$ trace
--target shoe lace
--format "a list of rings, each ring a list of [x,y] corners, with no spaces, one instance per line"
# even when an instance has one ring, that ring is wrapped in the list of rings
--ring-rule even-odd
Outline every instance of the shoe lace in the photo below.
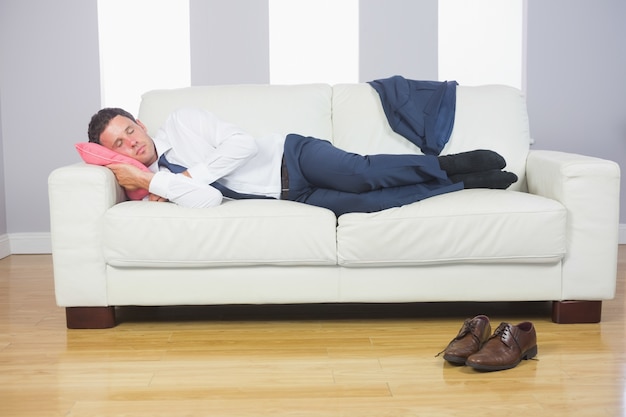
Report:
[[[522,349],[520,344],[513,334],[511,329],[512,325],[502,322],[498,327],[493,334],[489,339],[490,340],[494,338],[500,337],[501,342],[510,348],[512,347],[510,341],[512,340],[521,353]],[[538,361],[538,358],[532,358],[532,360]]]
[[[459,332],[449,343],[442,351],[438,353],[435,357],[439,357],[443,353],[455,342],[465,337],[469,333],[477,344],[479,347],[481,344],[480,338],[476,334],[475,330],[478,323],[478,321],[474,319],[468,318],[464,322]]]
[[[512,333],[511,326],[509,323],[502,322],[498,327],[490,338],[491,339],[500,337],[501,342],[511,349],[512,345],[511,340],[521,352],[521,347],[519,343]]]

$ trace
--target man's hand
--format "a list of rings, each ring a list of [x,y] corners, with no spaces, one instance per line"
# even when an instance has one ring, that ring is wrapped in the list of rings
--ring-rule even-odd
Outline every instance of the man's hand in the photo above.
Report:
[[[148,190],[154,173],[143,171],[136,167],[129,164],[120,163],[116,164],[111,164],[106,167],[112,170],[119,184],[123,187],[130,190],[139,189],[143,189]]]
[[[165,198],[155,194],[150,193],[148,197],[148,201],[161,202],[168,202],[169,200]]]

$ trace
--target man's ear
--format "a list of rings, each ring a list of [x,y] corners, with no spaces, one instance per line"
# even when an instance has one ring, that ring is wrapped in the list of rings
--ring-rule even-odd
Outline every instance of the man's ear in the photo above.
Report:
[[[147,134],[147,127],[138,119],[136,119],[136,124],[139,125]]]

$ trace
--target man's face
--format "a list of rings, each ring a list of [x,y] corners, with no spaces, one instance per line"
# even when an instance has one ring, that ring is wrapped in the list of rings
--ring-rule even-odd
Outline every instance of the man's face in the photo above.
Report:
[[[147,129],[140,121],[134,122],[130,119],[119,115],[111,119],[109,123],[100,136],[100,143],[107,148],[137,160],[147,166],[149,166],[156,161],[157,157],[155,146],[153,141],[147,133]]]

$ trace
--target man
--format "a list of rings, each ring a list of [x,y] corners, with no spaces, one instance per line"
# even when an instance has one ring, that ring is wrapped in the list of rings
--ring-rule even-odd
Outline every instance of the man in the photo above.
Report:
[[[210,207],[219,205],[224,197],[235,198],[282,198],[327,208],[338,216],[350,212],[372,212],[404,205],[433,196],[466,188],[488,188],[505,189],[517,180],[517,175],[502,170],[507,164],[499,154],[488,150],[478,150],[449,156],[415,155],[377,155],[363,156],[341,150],[324,140],[292,134],[254,138],[234,125],[220,120],[213,113],[193,108],[180,109],[170,115],[153,139],[148,135],[146,127],[129,113],[119,108],[105,108],[92,117],[88,130],[89,140],[140,162],[150,169],[148,173],[128,164],[108,164],[121,185],[128,189],[142,188],[150,191],[150,201],[170,201],[185,207]]]

